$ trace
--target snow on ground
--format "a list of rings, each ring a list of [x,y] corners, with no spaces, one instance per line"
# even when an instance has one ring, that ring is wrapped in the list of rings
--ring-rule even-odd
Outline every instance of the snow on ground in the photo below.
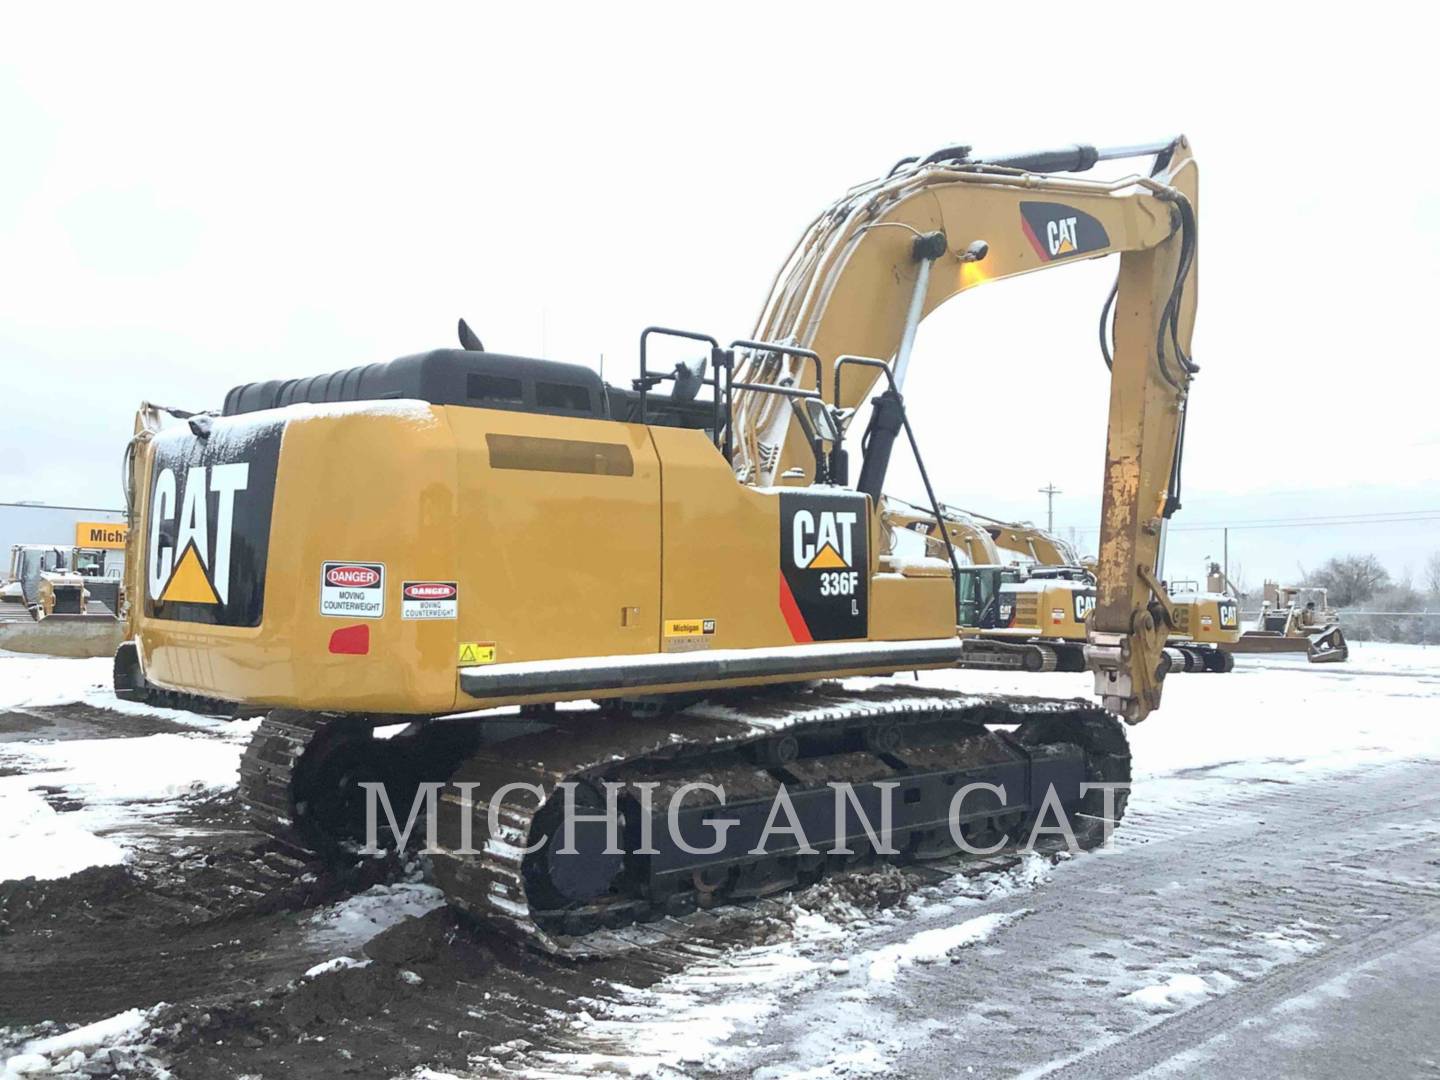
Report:
[[[83,700],[86,694],[110,686],[112,661],[106,658],[77,660],[37,656],[0,651],[0,708],[53,705]]]
[[[109,689],[110,661],[104,658],[80,660],[0,654],[0,711],[24,710],[78,703],[132,715],[149,715],[181,724],[194,731],[112,739],[31,740],[0,743],[0,873],[7,879],[62,877],[91,866],[121,863],[149,820],[174,811],[183,799],[219,792],[236,785],[240,755],[257,722],[220,720],[115,699]]]
[[[444,896],[438,888],[416,881],[377,885],[320,910],[310,918],[312,940],[325,945],[346,949],[357,948],[384,930],[410,917],[419,917],[444,905]]]
[[[1003,948],[1005,931],[1027,914],[1024,908],[973,914],[973,907],[1021,895],[1046,881],[1050,865],[1033,854],[1015,871],[974,881],[955,880],[916,896],[899,912],[867,918],[802,913],[789,940],[735,951],[696,964],[648,989],[619,988],[621,1003],[583,1012],[572,1023],[571,1039],[593,1052],[532,1058],[524,1075],[543,1077],[595,1073],[671,1077],[707,1072],[749,1072],[764,1023],[819,986],[841,987],[825,1030],[809,1036],[815,1045],[796,1047],[792,1060],[816,1063],[805,1072],[759,1069],[754,1076],[854,1077],[889,1073],[905,1050],[926,1039],[924,1030],[891,1031],[874,1023],[876,995],[905,994],[906,967],[957,961],[966,945]],[[1412,646],[1353,644],[1349,664],[1311,665],[1302,657],[1241,657],[1231,675],[1176,676],[1167,683],[1162,711],[1129,733],[1138,788],[1134,803],[1150,812],[1205,802],[1226,786],[1245,779],[1313,780],[1328,772],[1400,758],[1440,758],[1440,726],[1434,722],[1434,697],[1440,694],[1440,650]],[[1124,999],[1142,1016],[1157,1019],[1229,991],[1235,982],[1202,952],[1163,970],[1103,972],[1129,982]],[[1090,697],[1090,675],[925,672],[924,682],[974,692]],[[1299,922],[1243,935],[1255,976],[1320,947],[1317,928]],[[1124,857],[1124,827],[1119,848],[1100,857]]]
[[[1001,928],[1028,914],[1027,909],[1011,912],[994,912],[973,917],[962,922],[921,932],[897,944],[888,945],[862,953],[849,963],[864,965],[869,982],[894,984],[901,969],[912,964],[932,964],[948,958],[958,950],[986,940]]]
[[[54,1035],[32,1039],[22,1046],[19,1053],[0,1061],[0,1080],[36,1074],[87,1072],[91,1075],[109,1075],[124,1061],[131,1070],[135,1058],[148,1047],[143,1041],[151,1020],[164,1004],[149,1009],[133,1008],[107,1018]]]
[[[530,1062],[534,1076],[610,1070],[635,1075],[668,1075],[744,1066],[754,1034],[792,998],[817,985],[841,989],[834,1030],[851,1032],[841,1053],[829,1041],[815,1046],[813,1076],[857,1076],[885,1072],[900,1051],[925,1032],[877,1030],[870,1020],[876,996],[903,992],[913,966],[954,961],[965,947],[1002,949],[1009,926],[1025,916],[1012,899],[1004,912],[975,910],[1026,893],[1044,881],[1051,864],[1031,855],[1014,870],[949,881],[916,894],[897,910],[867,916],[841,902],[791,911],[793,927],[781,940],[705,958],[647,990],[618,987],[619,1003],[600,1003],[570,1019],[573,1042],[594,1050]],[[1406,758],[1440,759],[1440,732],[1432,704],[1440,689],[1440,649],[1356,642],[1347,664],[1311,665],[1302,656],[1240,657],[1232,675],[1177,675],[1167,682],[1162,711],[1130,732],[1139,804],[1154,808],[1195,799],[1196,789],[1261,778],[1295,783],[1361,765]],[[0,875],[60,874],[123,857],[131,829],[193,795],[232,787],[239,755],[255,724],[217,721],[130,704],[122,710],[152,713],[189,725],[193,731],[125,739],[8,743],[0,749],[0,779]],[[108,693],[108,661],[0,656],[0,710],[82,702],[104,708],[121,708]],[[442,903],[438,890],[413,882],[375,888],[324,910],[312,919],[314,937],[335,949],[334,971],[373,934]],[[1172,969],[1132,972],[1127,1000],[1139,1015],[1163,1016],[1227,991],[1226,979],[1197,954]],[[923,674],[923,683],[973,692],[1091,698],[1091,676],[948,671]],[[1318,946],[1313,929],[1296,923],[1255,937],[1256,964],[1274,964]],[[1123,829],[1119,849],[1100,857],[1124,858]],[[82,804],[59,814],[50,803]]]
[[[21,787],[16,781],[24,778],[0,778],[0,868],[8,880],[29,877],[48,879],[64,877],[92,866],[113,865],[124,861],[124,850],[113,841],[94,835],[69,816],[58,813],[38,795]]]
[[[591,1073],[670,1077],[740,1067],[754,1035],[788,1000],[824,982],[846,987],[846,1000],[858,1029],[866,1031],[867,1040],[846,1052],[845,1071],[815,1075],[864,1075],[888,1069],[892,1058],[886,1034],[862,1022],[874,994],[892,994],[897,975],[909,965],[948,962],[962,949],[979,944],[1026,913],[1022,910],[955,919],[978,905],[1022,893],[1045,879],[1051,861],[1031,853],[1012,869],[950,879],[911,895],[899,908],[868,915],[846,901],[837,884],[818,886],[829,894],[816,910],[792,908],[793,932],[779,942],[732,950],[697,963],[645,990],[617,985],[620,1004],[595,1002],[596,1013],[582,1010],[571,1022],[567,1042],[594,1047],[590,1053],[535,1055],[521,1075],[536,1077],[569,1076]],[[868,947],[868,940],[899,925],[915,931],[901,942]]]
[[[1137,786],[1159,777],[1203,769],[1238,779],[1282,771],[1287,778],[1316,775],[1361,764],[1411,757],[1440,757],[1440,730],[1434,722],[1434,700],[1440,693],[1440,647],[1353,642],[1348,663],[1311,665],[1303,655],[1239,656],[1231,674],[1178,674],[1166,680],[1161,709],[1141,724],[1128,729]],[[925,682],[967,691],[1092,698],[1093,677],[1085,673],[1051,673],[1039,687],[1035,676],[988,671],[949,671],[924,674]]]
[[[22,654],[0,650],[0,710],[31,708],[79,703],[128,715],[154,716],[201,730],[223,732],[230,728],[232,721],[198,715],[187,711],[163,708],[117,699],[111,690],[113,661],[109,658],[73,659]]]

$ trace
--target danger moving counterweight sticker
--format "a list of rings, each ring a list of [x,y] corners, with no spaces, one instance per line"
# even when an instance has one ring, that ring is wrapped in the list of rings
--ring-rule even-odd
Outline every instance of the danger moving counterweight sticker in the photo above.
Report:
[[[458,583],[453,581],[444,582],[434,581],[405,581],[402,586],[402,620],[453,620],[457,618],[458,598]]]
[[[385,568],[383,564],[375,563],[334,561],[323,563],[320,610],[322,615],[352,618],[380,618],[384,616]]]

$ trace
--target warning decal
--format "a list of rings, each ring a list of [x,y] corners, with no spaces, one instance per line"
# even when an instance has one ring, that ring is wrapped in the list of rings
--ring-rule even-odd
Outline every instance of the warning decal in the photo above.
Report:
[[[466,664],[487,665],[496,662],[496,644],[492,642],[460,642],[458,649],[458,664]]]
[[[457,618],[458,596],[458,584],[454,582],[418,581],[405,581],[402,586],[402,620],[452,620]]]
[[[385,566],[379,563],[332,561],[323,563],[320,610],[322,615],[352,618],[381,618],[384,613],[384,588]]]
[[[867,499],[861,494],[846,492],[821,494],[781,493],[779,606],[794,641],[802,643],[866,638],[868,631],[868,592],[869,570]]]

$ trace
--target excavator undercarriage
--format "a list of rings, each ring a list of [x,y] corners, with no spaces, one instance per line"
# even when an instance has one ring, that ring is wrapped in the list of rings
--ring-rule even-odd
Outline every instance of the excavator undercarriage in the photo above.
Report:
[[[384,782],[400,822],[423,783],[436,788],[439,842],[433,853],[436,880],[453,906],[552,953],[587,957],[614,947],[616,939],[594,934],[813,884],[826,876],[885,861],[908,863],[949,856],[966,846],[977,856],[1020,846],[1036,825],[1071,830],[1080,848],[1097,846],[1123,815],[1131,766],[1124,732],[1116,718],[1086,702],[986,697],[890,685],[856,688],[826,683],[724,695],[684,708],[633,709],[624,704],[468,721],[437,719],[382,741],[365,719],[273,712],[265,720],[243,759],[241,792],[258,824],[287,847],[307,852],[365,843],[366,813],[360,782]],[[567,800],[575,821],[570,848],[562,842]],[[780,797],[789,803],[777,829],[766,831]],[[614,800],[616,832],[608,834],[607,797]]]

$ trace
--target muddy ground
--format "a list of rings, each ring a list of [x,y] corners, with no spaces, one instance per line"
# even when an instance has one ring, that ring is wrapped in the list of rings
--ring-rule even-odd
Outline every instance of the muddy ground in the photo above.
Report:
[[[0,1030],[0,1062],[32,1038],[163,1001],[143,1057],[116,1055],[115,1066],[132,1074],[169,1070],[178,1077],[404,1075],[421,1062],[437,1068],[464,1068],[473,1055],[484,1054],[496,1068],[522,1065],[528,1053],[582,1052],[558,1021],[588,1002],[615,996],[615,983],[640,988],[737,943],[755,943],[786,933],[800,907],[775,902],[719,919],[700,914],[688,920],[685,940],[622,958],[577,964],[547,959],[466,921],[443,907],[385,930],[351,954],[369,964],[305,979],[304,971],[345,951],[316,930],[317,913],[368,888],[420,877],[424,868],[368,859],[336,867],[298,861],[248,826],[234,793],[183,802],[148,831],[184,837],[182,849],[146,843],[126,866],[93,867],[58,881],[0,881]],[[0,732],[11,738],[122,738],[189,729],[172,721],[73,704],[0,713]],[[844,896],[872,911],[891,906],[935,875],[887,870],[837,886]],[[827,889],[803,903],[824,904],[835,892]]]
[[[1440,674],[1411,655],[1377,653],[1374,661],[1322,671],[1263,666],[1176,689],[1169,721],[1136,732],[1154,774],[1138,785],[1113,848],[1081,858],[1013,860],[868,874],[751,906],[689,917],[670,937],[616,959],[575,965],[542,957],[454,916],[425,882],[424,864],[361,860],[333,867],[293,859],[249,828],[224,772],[227,752],[238,756],[248,728],[158,712],[130,715],[92,703],[0,710],[0,769],[28,773],[32,759],[6,749],[28,743],[157,737],[198,754],[206,791],[117,811],[115,833],[85,825],[125,849],[127,861],[51,881],[0,882],[0,1067],[30,1041],[134,1009],[149,1010],[140,1034],[64,1060],[61,1075],[218,1077],[459,1076],[859,1077],[1259,1075],[1263,1077],[1440,1076],[1431,1019],[1440,1007],[1440,754],[1432,718]],[[59,778],[39,790],[59,816],[90,813],[88,788]],[[390,914],[372,926],[343,922],[366,904]],[[188,792],[189,766],[156,765]],[[310,969],[343,956],[353,965],[308,977]]]

